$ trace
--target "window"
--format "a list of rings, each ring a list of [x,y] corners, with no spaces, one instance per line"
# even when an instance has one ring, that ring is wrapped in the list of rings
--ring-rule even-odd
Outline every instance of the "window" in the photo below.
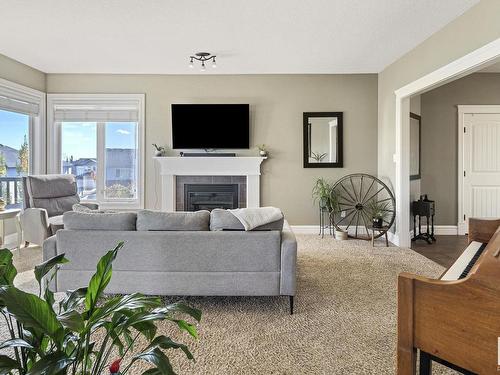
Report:
[[[142,150],[143,128],[143,111],[144,95],[49,95],[49,129],[50,139],[54,145],[50,158],[51,169],[56,173],[72,174],[76,177],[78,193],[82,200],[99,202],[103,207],[128,208],[143,208]]]
[[[7,208],[15,208],[22,207],[23,199],[22,185],[21,178],[30,173],[43,173],[45,168],[44,163],[43,130],[45,107],[45,94],[5,80],[0,80],[0,195],[7,203]]]

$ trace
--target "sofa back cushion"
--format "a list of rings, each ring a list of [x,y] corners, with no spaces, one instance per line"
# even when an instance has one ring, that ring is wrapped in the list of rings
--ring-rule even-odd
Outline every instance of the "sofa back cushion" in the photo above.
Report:
[[[162,212],[146,210],[142,210],[137,213],[137,231],[208,231],[209,229],[210,212],[205,210],[193,212]]]
[[[211,211],[210,218],[210,231],[245,231],[244,227],[240,221],[230,211],[221,209],[215,209]],[[283,228],[284,218],[258,227],[253,229],[253,231],[266,231],[275,230],[282,231]]]
[[[28,199],[26,207],[42,208],[47,210],[48,217],[60,215],[67,211],[71,210],[73,205],[80,201],[77,191],[76,182],[73,175],[32,175],[25,178],[24,183],[26,191],[25,195]]]
[[[70,211],[64,213],[63,218],[64,228],[72,230],[89,230],[112,231],[136,231],[136,221],[137,215],[133,212],[100,213],[76,212]]]

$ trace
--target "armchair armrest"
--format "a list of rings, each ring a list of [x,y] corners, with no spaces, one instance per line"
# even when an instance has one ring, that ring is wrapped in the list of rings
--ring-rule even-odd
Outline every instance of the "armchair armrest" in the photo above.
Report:
[[[23,236],[25,241],[41,245],[43,244],[43,241],[51,235],[48,216],[46,209],[36,208],[27,208],[22,212],[20,216],[21,220],[21,226],[23,230]]]
[[[281,236],[281,264],[280,287],[280,294],[283,295],[294,296],[296,291],[296,271],[297,249],[297,242],[295,236],[288,223],[285,220]]]
[[[487,243],[491,238],[500,226],[500,219],[484,219],[470,218],[469,221],[468,238],[468,242],[477,241],[483,243]]]

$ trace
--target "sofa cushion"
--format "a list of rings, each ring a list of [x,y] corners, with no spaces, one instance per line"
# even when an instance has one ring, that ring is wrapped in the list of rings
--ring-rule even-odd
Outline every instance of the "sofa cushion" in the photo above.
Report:
[[[72,230],[90,230],[113,231],[136,231],[136,213],[130,212],[101,213],[76,212],[70,211],[64,213],[63,218],[64,228]]]
[[[113,272],[128,271],[145,272],[147,277],[154,273],[175,272],[279,272],[281,265],[281,233],[274,231],[244,232],[178,231],[147,231],[127,232],[95,231],[91,233],[84,231],[71,231],[64,229],[56,233],[58,253],[64,252],[70,261],[60,267],[66,270],[94,270],[99,258],[109,250],[115,247],[118,241],[124,241],[125,245],[113,265]]]
[[[211,211],[210,218],[210,231],[245,231],[244,227],[242,224],[230,211],[221,209],[215,209]],[[281,231],[283,228],[284,218],[258,227],[253,229],[253,231],[263,231],[276,230]]]
[[[193,212],[162,212],[146,210],[142,210],[137,213],[137,231],[208,231],[209,229],[210,212],[205,210]]]
[[[63,216],[61,215],[56,216],[50,217],[48,221],[49,221],[50,230],[53,236],[58,230],[64,229],[63,219]]]

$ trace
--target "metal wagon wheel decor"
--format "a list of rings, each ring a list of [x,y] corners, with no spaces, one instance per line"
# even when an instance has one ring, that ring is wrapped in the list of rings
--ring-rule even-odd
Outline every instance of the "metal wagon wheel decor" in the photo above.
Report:
[[[366,174],[351,174],[342,178],[334,185],[332,189],[338,200],[338,209],[331,214],[333,224],[337,230],[343,229],[347,231],[350,228],[354,228],[349,237],[357,239],[371,239],[371,234],[368,229],[372,226],[372,219],[369,207],[375,203],[382,204],[381,210],[387,213],[383,219],[383,226],[386,230],[378,231],[375,238],[385,235],[387,231],[393,224],[395,220],[395,198],[389,187],[376,177]]]

